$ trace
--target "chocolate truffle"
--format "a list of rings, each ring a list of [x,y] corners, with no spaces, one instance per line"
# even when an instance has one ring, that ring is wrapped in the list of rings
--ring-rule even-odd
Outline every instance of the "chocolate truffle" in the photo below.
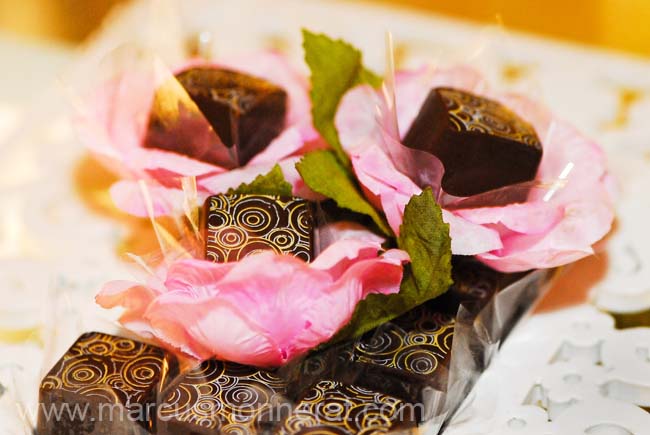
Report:
[[[535,178],[542,156],[542,145],[533,127],[501,103],[460,90],[448,88],[436,88],[431,90],[403,141],[406,146],[428,152],[438,157],[446,168],[441,185],[445,192],[451,195],[463,197],[474,195],[509,185],[529,181]]]
[[[291,197],[279,197],[267,195],[237,194],[223,194],[209,197],[205,207],[206,243],[205,258],[217,262],[238,261],[246,256],[265,250],[270,250],[276,253],[293,255],[306,261],[311,261],[313,253],[314,237],[312,209],[309,201]]]
[[[232,150],[238,167],[244,165],[267,146],[283,130],[287,108],[287,94],[283,89],[263,79],[246,74],[229,70],[209,67],[196,67],[181,72],[176,77],[203,114],[225,146]]]
[[[83,334],[56,364],[41,382],[39,403],[38,433],[42,435],[53,434],[140,434],[152,429],[157,397],[167,379],[177,372],[177,360],[159,348],[129,339],[95,332]]]
[[[179,434],[254,434],[266,432],[279,423],[292,407],[285,397],[286,385],[282,379],[269,372],[252,367],[212,360],[208,360],[175,380],[163,393],[158,414],[157,431],[158,435]]]
[[[414,419],[411,407],[400,399],[365,388],[333,381],[323,380],[307,391],[303,397],[299,400],[294,409],[276,433],[284,435],[295,434],[338,434],[345,435],[386,433],[392,430],[407,429],[414,426]]]

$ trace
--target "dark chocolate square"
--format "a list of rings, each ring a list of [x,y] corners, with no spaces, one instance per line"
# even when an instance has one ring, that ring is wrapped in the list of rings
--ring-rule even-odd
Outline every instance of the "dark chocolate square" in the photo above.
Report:
[[[212,360],[208,360],[178,378],[165,390],[159,407],[157,429],[158,435],[177,434],[255,434],[269,431],[291,410],[291,405],[286,398],[286,383],[272,373],[252,367]]]
[[[206,118],[225,146],[234,150],[238,167],[244,165],[264,148],[283,130],[287,108],[287,94],[283,89],[263,79],[239,72],[211,67],[195,67],[179,73],[176,77]]]
[[[293,255],[305,261],[311,261],[313,254],[314,236],[312,207],[308,201],[291,197],[279,197],[267,195],[231,194],[210,196],[205,205],[206,235],[206,259],[218,262],[237,261],[249,255],[266,250],[281,254]]]
[[[81,336],[55,365],[41,382],[38,427],[38,434],[139,434],[152,429],[157,397],[167,379],[177,372],[177,360],[159,348],[129,339],[91,331]]]
[[[408,404],[397,398],[365,388],[334,381],[323,380],[319,382],[304,394],[277,432],[282,435],[297,434],[338,434],[345,435],[386,433],[392,430],[406,429],[414,426],[414,420],[412,409]]]
[[[389,394],[414,404],[420,403],[424,400],[423,391],[428,388],[442,390],[446,388],[451,358],[451,352],[455,322],[454,317],[439,309],[435,303],[431,302],[421,305],[401,316],[365,334],[352,344],[350,363],[339,379]]]
[[[533,127],[527,122],[499,102],[456,89],[446,88],[435,88],[430,91],[419,113],[404,138],[404,144],[409,147],[426,151],[438,157],[446,168],[442,183],[443,190],[451,195],[465,197],[513,184],[529,181],[535,178],[542,156],[542,145]]]
[[[451,351],[454,327],[454,319],[450,316],[435,310],[428,304],[423,304],[402,316],[387,323],[368,333],[355,343],[354,350],[354,361],[368,364],[372,364],[421,376],[432,377],[443,367],[448,367]]]

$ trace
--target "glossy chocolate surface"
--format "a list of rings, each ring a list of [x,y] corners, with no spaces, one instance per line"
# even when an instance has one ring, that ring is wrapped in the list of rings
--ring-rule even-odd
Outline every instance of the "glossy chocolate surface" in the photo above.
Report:
[[[206,239],[206,259],[218,262],[236,261],[260,251],[269,250],[279,254],[290,254],[307,261],[312,261],[314,240],[314,222],[311,205],[307,200],[289,197],[278,197],[266,195],[232,194],[210,196],[205,205]]]
[[[296,434],[339,434],[344,435],[386,433],[392,430],[409,428],[413,426],[414,419],[410,407],[400,399],[365,388],[346,384],[340,382],[323,380],[319,382],[305,393],[300,399],[292,412],[276,432],[283,435]]]
[[[542,145],[533,127],[501,103],[460,90],[449,88],[436,88],[431,90],[403,141],[406,146],[428,152],[438,157],[446,168],[442,183],[443,190],[451,195],[465,197],[518,183],[529,181],[535,178],[542,155]]]
[[[287,94],[283,89],[263,79],[239,72],[209,67],[197,67],[183,71],[176,76],[191,98],[195,102],[223,143],[226,147],[235,149],[237,165],[242,166],[263,149],[283,130],[287,108]]]
[[[212,360],[208,360],[175,380],[164,392],[159,408],[157,428],[160,435],[175,434],[235,434],[239,435],[263,433],[270,430],[282,420],[283,412],[288,413],[291,407],[285,396],[286,384],[282,379],[269,372],[252,367]]]
[[[155,413],[157,395],[166,381],[177,372],[177,361],[159,348],[129,339],[95,332],[83,334],[54,366],[41,382],[38,434],[139,434],[152,429],[152,418]],[[57,409],[61,417],[56,419]]]

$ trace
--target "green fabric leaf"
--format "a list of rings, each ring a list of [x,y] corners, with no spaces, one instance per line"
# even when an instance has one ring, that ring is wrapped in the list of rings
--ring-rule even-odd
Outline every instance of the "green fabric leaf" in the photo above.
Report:
[[[355,180],[350,171],[341,164],[332,151],[326,150],[318,150],[306,154],[295,166],[306,184],[314,191],[334,200],[338,206],[370,217],[381,231],[387,235],[391,235],[392,231],[384,219],[377,211],[364,197],[357,186]]]
[[[405,208],[404,218],[397,241],[399,248],[405,250],[411,256],[411,262],[405,269],[405,273],[399,294],[386,295],[372,294],[358,304],[351,320],[335,337],[330,343],[357,337],[370,330],[405,313],[415,307],[446,292],[453,282],[451,276],[451,240],[449,234],[449,225],[443,222],[441,208],[437,205],[431,189],[426,189],[419,195],[413,196]]]
[[[335,115],[340,101],[344,94],[351,88],[360,84],[369,84],[374,87],[378,87],[382,82],[381,78],[363,66],[361,52],[351,45],[341,40],[334,40],[323,34],[317,34],[303,29],[303,45],[305,56],[305,60],[311,71],[311,89],[310,94],[312,105],[312,115],[314,127],[334,150],[337,156],[345,166],[349,166],[349,160],[342,147],[334,122]]]
[[[243,183],[238,187],[234,189],[229,189],[228,194],[255,194],[264,195],[287,196],[292,196],[292,185],[285,180],[284,175],[279,165],[276,164],[269,173],[259,175],[251,182],[247,184]]]

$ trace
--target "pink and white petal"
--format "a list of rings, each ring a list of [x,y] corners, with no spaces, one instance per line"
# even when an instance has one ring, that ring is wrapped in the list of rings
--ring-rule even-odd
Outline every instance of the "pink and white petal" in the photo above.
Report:
[[[358,261],[370,258],[376,258],[381,247],[381,242],[349,239],[344,239],[335,242],[318,255],[311,264],[311,268],[327,272],[333,280],[338,279],[350,266]]]
[[[197,181],[197,185],[201,188],[213,194],[222,193],[226,192],[228,189],[237,187],[243,183],[250,183],[258,176],[268,173],[277,162],[272,163],[268,163],[252,166],[248,166],[214,175],[203,177]]]
[[[224,168],[207,163],[176,153],[168,151],[149,148],[137,148],[128,153],[126,158],[135,166],[143,170],[151,171],[156,170],[163,170],[172,176],[178,177],[187,176],[200,176],[208,174],[219,173],[226,171]]]
[[[162,295],[152,302],[143,316],[143,320],[149,323],[151,332],[159,341],[172,348],[185,354],[197,359],[204,360],[213,356],[212,352],[207,348],[193,339],[188,330],[191,324],[186,322],[191,314],[186,306],[194,301],[185,295],[181,298],[176,297],[173,291]],[[195,318],[190,321],[196,322]]]
[[[403,216],[405,208],[412,196],[394,190],[381,193],[380,200],[381,207],[386,217],[388,224],[396,235],[399,235],[401,226],[403,221]]]
[[[128,180],[122,180],[113,184],[110,188],[109,192],[113,201],[118,208],[132,215],[140,217],[149,217],[149,215],[139,182]],[[171,215],[176,213],[183,204],[184,194],[181,189],[172,188],[148,184],[147,187],[152,203],[154,217]]]
[[[150,307],[145,316],[160,337],[164,337],[164,341],[188,354],[195,355],[201,359],[213,357],[244,363],[254,363],[258,365],[276,364],[279,359],[279,353],[260,330],[246,320],[246,316],[219,297],[191,297],[185,292],[170,292],[157,299]]]
[[[383,106],[383,103],[374,89],[367,85],[362,85],[354,88],[347,92],[340,101],[335,118],[335,124],[341,144],[346,151],[352,154],[359,145],[363,143],[371,143],[376,146],[380,143],[381,137],[379,130],[380,124],[378,108]],[[357,149],[355,154],[359,154]]]
[[[351,239],[374,244],[379,247],[385,241],[384,237],[379,236],[360,223],[349,221],[336,221],[338,222],[326,223],[321,232],[326,232],[329,240],[336,241]]]
[[[101,306],[108,309],[118,307],[123,307],[127,312],[138,313],[143,313],[148,305],[159,295],[154,289],[128,281],[117,280],[111,281],[105,284],[95,298],[96,302]]]
[[[251,183],[257,176],[267,174],[277,163],[282,170],[285,180],[291,184],[294,195],[300,196],[309,199],[318,199],[322,197],[314,193],[306,186],[295,168],[295,164],[300,160],[299,156],[286,158],[280,161],[274,161],[253,165],[249,165],[240,169],[236,169],[219,174],[203,177],[197,180],[197,184],[199,188],[213,194],[222,193],[226,192],[228,189],[237,187],[243,183]]]
[[[185,292],[194,297],[211,297],[218,293],[218,284],[235,266],[236,262],[216,263],[210,261],[198,259],[184,259],[176,262],[169,267],[165,281],[165,287],[170,291],[181,292]]]
[[[476,255],[497,249],[501,249],[503,245],[499,233],[494,229],[470,222],[446,210],[443,210],[443,220],[449,224],[452,249],[452,253],[456,255]]]
[[[269,164],[270,163],[275,163],[299,151],[303,148],[305,141],[304,139],[296,127],[288,127],[277,137],[262,151],[255,156],[248,164],[252,166]]]
[[[386,255],[376,258],[368,259],[352,264],[338,280],[314,303],[306,307],[307,311],[307,317],[310,321],[310,327],[305,329],[294,339],[294,344],[297,348],[308,349],[315,343],[321,343],[327,341],[342,327],[350,320],[358,303],[370,294],[376,293],[385,295],[398,293],[403,275],[403,269],[402,265],[408,257],[402,251],[390,252]]]
[[[479,259],[497,270],[508,272],[522,271],[537,268],[545,268],[561,266],[592,254],[592,245],[604,237],[610,231],[614,216],[613,208],[604,202],[586,200],[582,202],[577,202],[566,205],[563,219],[548,233],[540,235],[519,235],[515,237],[504,238],[504,249],[479,255]]]
[[[563,208],[557,204],[541,201],[522,203],[499,207],[489,207],[457,210],[452,213],[470,222],[481,225],[488,224],[501,224],[511,230],[519,233],[532,234],[536,234],[545,233],[558,223],[564,214]]]

